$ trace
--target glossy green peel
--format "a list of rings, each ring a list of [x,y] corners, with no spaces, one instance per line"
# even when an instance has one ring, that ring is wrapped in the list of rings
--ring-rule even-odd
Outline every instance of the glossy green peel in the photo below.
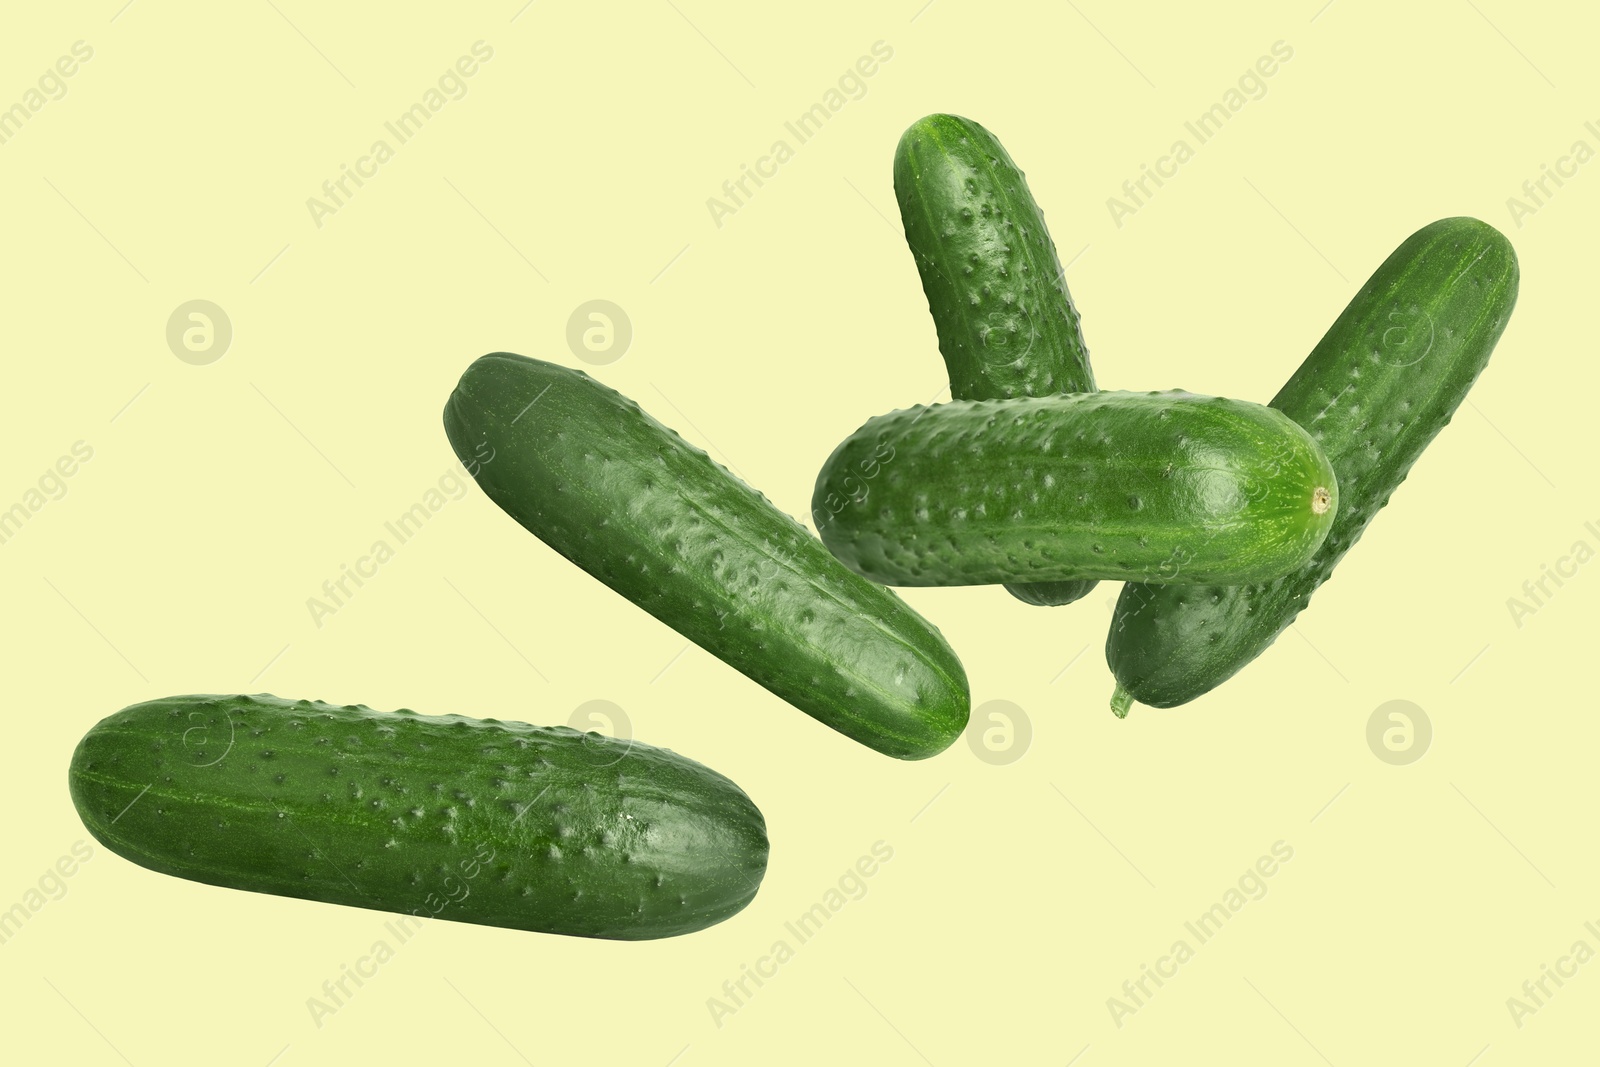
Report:
[[[1112,710],[1124,716],[1134,700],[1157,708],[1182,705],[1221,684],[1267,649],[1294,620],[1401,483],[1430,442],[1450,420],[1488,360],[1516,303],[1520,270],[1511,244],[1492,225],[1460,216],[1431,223],[1400,244],[1361,289],[1270,404],[1310,431],[1329,458],[1340,485],[1340,503],[1326,541],[1311,559],[1291,573],[1263,581],[1185,588],[1130,583],[1119,596],[1106,647],[1107,662],[1118,680]]]
[[[639,940],[689,933],[722,921],[750,903],[766,870],[768,846],[763,816],[742,790],[725,777],[668,750],[569,729],[281,699],[268,695],[187,695],[137,703],[101,721],[79,742],[68,771],[71,797],[87,829],[106,847],[141,866],[173,876],[230,888],[456,921],[596,938]]]
[[[1024,176],[998,139],[980,124],[960,116],[933,113],[912,124],[900,138],[894,161],[894,185],[907,242],[918,268],[955,400],[979,400],[1095,391],[1096,386],[1077,311],[1066,285],[1056,248]],[[1042,606],[1064,605],[1082,598],[1096,585],[1094,580],[1007,584],[1006,588],[1021,601]]]
[[[796,707],[880,753],[919,760],[942,751],[963,733],[970,706],[965,670],[939,632],[892,592],[847,571],[804,527],[627,398],[581,372],[517,355],[498,353],[481,357],[466,370],[446,406],[443,422],[452,445],[490,499],[556,551],[635,604]]]
[[[874,418],[838,446],[819,474],[813,496],[814,511],[832,516],[818,527],[828,548],[856,573],[888,585],[931,586],[1107,579],[1188,583],[1273,577],[1306,563],[1327,532],[1339,494],[1332,469],[1309,435],[1280,413],[1258,404],[1180,392],[1111,392],[960,402],[907,409]]]

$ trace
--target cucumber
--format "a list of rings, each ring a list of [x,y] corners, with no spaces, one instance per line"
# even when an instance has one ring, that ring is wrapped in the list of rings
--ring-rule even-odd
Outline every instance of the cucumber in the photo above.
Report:
[[[944,750],[964,731],[971,703],[964,669],[940,633],[892,592],[862,579],[843,568],[806,529],[621,394],[578,371],[508,353],[481,357],[466,370],[445,408],[444,424],[452,446],[492,501],[560,554],[690,640],[821,722],[884,754],[904,759],[922,759]]]
[[[457,921],[584,937],[637,940],[685,934],[725,920],[750,903],[765,872],[769,846],[762,814],[729,779],[670,751],[565,728],[324,704],[262,696],[181,695],[132,705],[94,725],[74,750],[69,773],[70,795],[88,831],[107,848],[148,869],[217,886]]]
[[[916,122],[901,136],[894,159],[894,185],[907,242],[917,265],[949,377],[953,400],[979,400],[1095,391],[1096,386],[1077,311],[1070,296],[1053,241],[1022,173],[994,135],[970,118],[935,113]],[[1006,588],[1021,601],[1042,606],[1061,606],[1080,599],[1096,585],[1094,580],[1008,584]]]
[[[919,586],[1117,578],[1182,583],[1267,578],[1303,565],[1325,537],[1338,496],[1333,470],[1310,436],[1287,417],[1261,405],[1176,391],[1141,393],[1115,391],[921,406],[874,418],[839,445],[818,476],[812,505],[833,515],[819,526],[828,548],[856,573],[887,584]]]
[[[1179,706],[1213,689],[1261,654],[1296,617],[1400,484],[1428,444],[1448,422],[1488,360],[1515,305],[1520,275],[1511,243],[1492,226],[1472,218],[1446,218],[1415,232],[1379,267],[1270,404],[1313,433],[1334,466],[1340,488],[1340,506],[1326,541],[1311,560],[1294,572],[1264,583],[1181,589],[1136,584],[1125,587],[1118,600],[1106,647],[1107,661],[1118,681],[1111,708],[1123,717],[1133,700],[1155,707]]]

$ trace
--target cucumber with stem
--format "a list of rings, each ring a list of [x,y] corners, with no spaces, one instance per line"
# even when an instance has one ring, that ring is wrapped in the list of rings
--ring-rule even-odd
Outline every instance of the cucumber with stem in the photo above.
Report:
[[[906,586],[968,585],[1041,580],[1125,579],[1181,583],[1268,578],[1302,566],[1325,537],[1339,491],[1328,461],[1308,434],[1284,415],[1260,404],[1179,392],[1102,392],[918,406],[872,419],[837,447],[818,475],[812,501],[824,542],[851,570],[875,581]]]
[[[1179,706],[1215,688],[1265,651],[1298,616],[1452,416],[1487,363],[1516,303],[1519,266],[1510,242],[1492,226],[1470,217],[1437,220],[1410,236],[1377,269],[1270,404],[1310,431],[1328,456],[1340,485],[1340,504],[1327,538],[1311,560],[1293,572],[1264,582],[1183,588],[1129,583],[1118,598],[1106,646],[1107,661],[1117,681],[1111,709],[1124,717],[1134,701],[1157,707]]]

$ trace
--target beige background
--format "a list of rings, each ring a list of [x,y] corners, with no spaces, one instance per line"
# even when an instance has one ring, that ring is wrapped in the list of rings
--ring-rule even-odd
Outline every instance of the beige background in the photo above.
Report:
[[[0,548],[12,711],[0,778],[8,818],[0,903],[27,913],[0,947],[8,1059],[89,1064],[611,1063],[1151,1064],[1216,1054],[1241,1063],[1551,1064],[1592,1048],[1600,963],[1585,965],[1518,1027],[1506,1003],[1581,940],[1600,950],[1600,862],[1592,843],[1596,726],[1591,669],[1600,566],[1582,568],[1518,627],[1506,602],[1583,540],[1600,549],[1594,478],[1593,245],[1600,165],[1581,167],[1533,213],[1514,219],[1506,200],[1583,141],[1598,149],[1593,17],[1490,0],[1213,5],[814,3],[787,10],[696,0],[613,5],[464,3],[424,14],[279,0],[220,5],[108,2],[28,7],[0,35],[0,108],[20,101],[78,40],[94,53],[0,145],[6,247],[0,269],[9,381],[0,507],[21,503],[78,440],[94,452]],[[453,468],[439,410],[469,360],[500,348],[583,366],[564,338],[574,308],[599,298],[624,308],[634,336],[623,358],[593,370],[798,514],[831,445],[870,415],[936,397],[944,376],[915,270],[900,235],[889,166],[900,130],[935,109],[985,122],[1027,171],[1065,261],[1102,386],[1269,398],[1379,261],[1412,230],[1441,215],[1476,214],[1509,233],[1523,262],[1522,304],[1472,397],[1301,622],[1234,682],[1184,709],[1112,718],[1101,649],[1114,585],[1067,610],[1030,609],[996,589],[911,591],[965,659],[976,704],[1011,701],[1010,721],[974,716],[993,735],[920,764],[894,763],[819,727],[557,558],[467,486],[320,628],[306,603]],[[637,737],[699,758],[743,784],[767,815],[774,849],[767,881],[747,911],[706,933],[643,945],[592,942],[433,922],[318,1027],[306,1002],[386,936],[383,914],[225,891],[154,875],[98,848],[65,879],[48,873],[86,837],[64,788],[72,745],[102,715],[154,695],[246,691],[560,723],[592,699],[622,707]],[[1293,57],[1120,228],[1106,203],[1281,40]],[[719,1027],[707,1005],[880,840],[894,859]],[[894,55],[719,228],[706,204],[880,40]],[[232,346],[206,366],[179,360],[165,338],[169,315],[190,300],[214,301],[232,322]],[[1422,760],[1391,766],[1368,748],[1367,721],[1387,700],[1413,701],[1434,728]],[[494,53],[407,144],[384,130],[481,39]],[[1281,840],[1294,856],[1203,946],[1185,930]],[[319,228],[306,202],[382,137],[395,154]],[[1183,937],[1195,956],[1119,1025],[1107,1002]]]

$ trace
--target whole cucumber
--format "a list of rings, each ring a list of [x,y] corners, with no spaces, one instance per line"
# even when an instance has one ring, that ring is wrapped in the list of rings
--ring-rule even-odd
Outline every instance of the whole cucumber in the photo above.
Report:
[[[838,446],[817,477],[812,507],[833,517],[818,524],[827,547],[853,571],[889,585],[927,586],[1115,578],[1187,583],[1267,578],[1301,566],[1322,543],[1339,493],[1329,462],[1307,433],[1282,414],[1261,405],[1176,391],[1143,393],[1111,392],[925,405],[874,418]]]
[[[692,641],[823,723],[884,754],[904,759],[922,759],[944,750],[964,731],[971,703],[964,669],[940,633],[892,592],[848,572],[805,528],[624,396],[578,371],[512,354],[496,353],[478,359],[464,372],[443,413],[450,442],[491,500],[560,554]]]
[[[269,696],[187,695],[137,703],[101,721],[83,737],[72,756],[68,785],[78,813],[93,836],[117,854],[160,873],[230,888],[531,931],[623,940],[660,938],[699,930],[735,915],[754,897],[767,865],[768,843],[762,814],[729,779],[670,751],[565,728],[344,706]]]
[[[907,241],[917,266],[947,368],[953,400],[979,400],[1095,391],[1096,386],[1077,310],[1068,291],[1055,246],[1022,172],[996,137],[979,123],[957,115],[931,114],[911,125],[900,138],[894,160],[894,186]],[[1097,583],[1091,580],[1007,584],[1006,588],[1021,601],[1042,606],[1066,605],[1084,597]]]
[[[1290,625],[1404,479],[1425,448],[1449,421],[1487,362],[1515,305],[1520,272],[1512,245],[1492,225],[1461,216],[1434,222],[1412,235],[1391,254],[1356,295],[1270,404],[1310,431],[1332,462],[1340,487],[1340,505],[1325,542],[1311,560],[1292,573],[1259,583],[1185,588],[1130,584],[1120,594],[1106,646],[1107,661],[1118,681],[1111,708],[1122,717],[1134,700],[1155,707],[1179,706],[1215,688],[1263,652]]]

